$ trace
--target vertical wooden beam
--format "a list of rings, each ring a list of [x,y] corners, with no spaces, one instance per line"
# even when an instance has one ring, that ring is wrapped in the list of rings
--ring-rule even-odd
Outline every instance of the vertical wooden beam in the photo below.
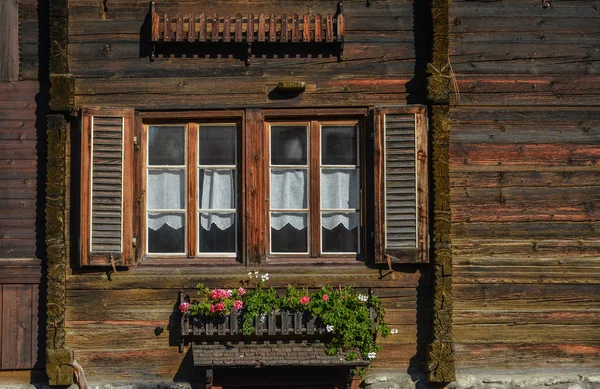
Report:
[[[254,40],[254,16],[251,12],[249,15],[248,13],[247,26],[247,42],[253,42]]]
[[[0,3],[0,35],[3,39],[0,39],[0,71],[0,81],[18,81],[19,77],[19,23],[18,0],[2,0]]]
[[[276,40],[276,19],[274,14],[272,14],[270,15],[269,26],[269,41],[271,42],[275,42]]]
[[[188,153],[187,159],[188,163],[187,170],[187,195],[188,193],[187,202],[187,240],[188,248],[187,246],[188,257],[194,257],[197,251],[197,237],[196,233],[198,230],[198,204],[196,204],[198,196],[198,184],[197,180],[198,174],[198,138],[199,134],[198,131],[199,127],[197,123],[190,123],[187,130],[188,136],[188,143],[187,147]]]
[[[310,42],[311,38],[310,23],[310,18],[308,14],[303,15],[303,41],[306,42]]]
[[[317,14],[315,17],[315,42],[321,42],[322,40],[322,19],[320,14]]]
[[[200,23],[199,30],[199,39],[201,42],[206,40],[207,34],[206,17],[205,13],[201,13],[199,23]]]
[[[68,258],[69,215],[68,208],[68,199],[70,176],[69,168],[70,164],[70,145],[68,124],[63,114],[48,114],[47,145],[48,154],[47,161],[46,211],[46,244],[48,273],[46,309],[47,313],[46,332],[47,355],[46,368],[50,385],[71,385],[73,376],[72,359],[72,353],[66,348],[65,339],[66,288],[65,287]]]
[[[299,18],[298,14],[293,14],[292,17],[292,42],[298,42],[299,38]]]
[[[455,380],[455,362],[453,349],[452,320],[453,295],[452,288],[452,248],[450,236],[451,226],[449,160],[450,130],[449,104],[451,91],[449,57],[449,2],[445,0],[433,0],[431,12],[433,24],[432,62],[428,64],[428,74],[427,85],[433,131],[433,215],[434,219],[433,232],[433,340],[427,351],[427,377],[430,382],[447,383]]]
[[[171,21],[169,15],[166,13],[165,12],[164,19],[164,28],[163,41],[168,42],[166,41],[170,41],[171,37]]]
[[[288,40],[288,19],[286,14],[281,15],[281,24],[280,41],[283,42],[287,42]]]
[[[153,12],[152,15],[152,41],[158,41],[160,35],[159,31],[160,19],[159,15],[155,12]]]
[[[176,41],[179,42],[183,41],[183,18],[181,14],[179,14],[177,15],[176,24]]]
[[[333,40],[333,19],[331,14],[328,14],[326,20],[326,41],[328,42],[332,42]]]
[[[217,42],[219,37],[219,18],[217,14],[215,14],[217,13],[213,14],[212,22],[211,41],[213,42]]]
[[[195,40],[195,17],[194,13],[190,13],[189,15],[188,24],[188,39],[187,37],[188,42],[194,42]]]
[[[242,42],[242,16],[239,12],[236,16],[235,23],[235,42]]]
[[[265,32],[266,28],[265,26],[266,22],[265,15],[261,13],[259,16],[258,36],[258,41],[260,42],[264,42],[265,40]]]
[[[244,220],[246,220],[243,230],[245,262],[249,265],[258,264],[265,258],[264,238],[265,234],[265,212],[264,201],[266,194],[264,193],[265,187],[263,182],[265,161],[264,145],[265,127],[260,109],[246,109],[243,142],[243,164],[242,169],[245,173],[245,183],[242,193],[245,203],[246,214]],[[253,223],[247,223],[249,219]]]
[[[224,15],[223,30],[223,42],[230,42],[231,32],[231,18],[229,14]]]

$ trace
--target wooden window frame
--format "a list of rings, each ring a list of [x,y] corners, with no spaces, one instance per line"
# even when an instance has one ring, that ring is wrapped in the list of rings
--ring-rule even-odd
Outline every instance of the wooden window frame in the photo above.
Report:
[[[263,149],[267,151],[264,158],[266,203],[265,216],[265,234],[264,249],[267,254],[267,263],[321,262],[319,261],[349,263],[360,260],[364,262],[365,246],[366,241],[365,234],[367,229],[363,222],[367,206],[364,194],[366,181],[364,175],[366,116],[354,116],[354,118],[342,115],[324,115],[319,118],[315,118],[311,116],[294,116],[292,110],[289,117],[272,117],[264,121],[265,131],[265,143]],[[271,253],[270,202],[270,172],[271,168],[270,159],[271,152],[270,141],[271,125],[306,125],[308,148],[307,154],[308,202],[308,253]],[[358,127],[357,139],[358,143],[359,195],[359,214],[358,253],[322,253],[321,193],[321,176],[322,126],[350,125]]]
[[[429,220],[427,115],[424,106],[403,106],[405,107],[341,108],[322,109],[306,108],[261,109],[171,112],[136,112],[134,117],[131,109],[113,110],[89,108],[83,110],[83,129],[90,129],[91,124],[85,115],[112,113],[127,116],[128,126],[132,132],[131,153],[127,156],[133,163],[125,164],[124,176],[131,178],[131,197],[129,206],[134,210],[124,216],[129,217],[131,228],[123,228],[124,249],[129,246],[131,260],[125,259],[116,264],[128,265],[187,266],[193,265],[218,266],[272,264],[323,264],[362,265],[366,262],[383,263],[416,263],[428,261]],[[235,257],[218,254],[198,254],[197,227],[198,222],[197,203],[197,166],[190,161],[197,161],[198,124],[235,123],[238,128],[237,197],[237,251]],[[309,153],[308,169],[318,174],[309,174],[309,221],[309,254],[270,253],[269,154],[270,141],[269,126],[273,124],[308,122],[309,149],[315,149]],[[148,125],[184,124],[186,128],[186,251],[185,255],[146,254],[146,184]],[[360,221],[359,253],[321,253],[321,209],[320,205],[321,155],[321,125],[358,124],[360,191],[359,203]],[[385,176],[383,126],[383,115],[388,113],[415,114],[417,155],[419,235],[417,248],[395,253],[385,249]],[[85,146],[89,140],[84,130],[82,136],[82,182],[84,186],[90,175],[90,155]],[[90,259],[89,253],[82,252],[82,264],[109,266],[105,257],[95,261]],[[82,222],[89,221],[90,214],[82,208]],[[89,233],[83,232],[81,241],[89,245]],[[82,203],[90,201],[82,190]]]
[[[243,197],[239,190],[236,201],[237,225],[236,253],[198,253],[198,151],[199,127],[206,124],[235,124],[238,132],[238,140],[242,140],[243,128],[243,111],[204,111],[200,112],[143,112],[138,115],[136,130],[136,136],[140,141],[135,160],[136,171],[138,175],[136,179],[136,193],[139,205],[134,216],[138,223],[135,228],[139,249],[137,255],[138,265],[226,265],[241,264],[243,242],[242,239],[240,214],[243,208]],[[147,227],[146,223],[147,209],[147,197],[145,193],[147,185],[148,155],[148,127],[153,125],[179,125],[185,127],[186,156],[185,171],[186,182],[185,235],[185,253],[147,253]],[[243,181],[242,142],[238,141],[238,156],[236,186],[240,188]]]

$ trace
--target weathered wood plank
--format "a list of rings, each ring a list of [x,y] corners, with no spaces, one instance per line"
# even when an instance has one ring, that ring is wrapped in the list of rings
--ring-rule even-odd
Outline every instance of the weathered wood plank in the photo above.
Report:
[[[0,63],[0,81],[17,81],[19,78],[19,6],[17,0],[5,0],[0,3],[0,34],[3,38],[0,41],[0,56],[3,60]]]
[[[452,222],[519,222],[542,221],[557,221],[574,222],[599,220],[600,212],[600,186],[592,186],[590,187],[547,188],[539,187],[489,188],[456,188],[451,190],[451,200],[453,205]]]
[[[594,259],[598,257],[600,248],[600,237],[584,239],[575,237],[571,239],[537,239],[526,236],[511,239],[499,238],[463,238],[453,235],[453,249],[455,264],[479,264],[501,265],[508,264],[534,266],[539,265],[543,266],[560,265],[559,260],[563,263],[580,264],[587,266],[594,264]]]
[[[32,285],[2,285],[2,311],[3,309],[2,342],[3,351],[2,356],[2,369],[25,369],[33,367],[32,358],[32,296]]]
[[[600,307],[600,293],[598,293],[598,285],[552,285],[502,284],[453,284],[454,296],[454,307],[456,311],[465,310],[523,310],[532,312],[554,310],[573,311],[580,311],[592,307]]]
[[[476,165],[487,166],[495,166],[496,170],[500,166],[538,167],[551,166],[600,166],[600,148],[596,145],[591,144],[585,145],[567,143],[563,144],[544,143],[534,144],[499,144],[495,145],[492,153],[488,144],[477,144],[473,143],[468,145],[452,143],[450,147],[450,164],[456,166]]]
[[[593,170],[585,167],[581,170],[567,169],[556,171],[537,170],[517,171],[505,170],[501,168],[496,171],[453,171],[451,174],[451,187],[454,189],[467,188],[511,188],[515,187],[536,188],[566,188],[598,185],[600,182],[600,169]]]
[[[600,352],[600,343],[576,343],[572,342],[568,343],[563,342],[549,343],[545,342],[529,344],[509,343],[500,343],[496,342],[484,344],[469,344],[460,342],[454,344],[457,361],[457,368],[461,369],[474,368],[487,368],[491,366],[508,369],[521,369],[530,367],[549,366],[559,366],[564,369],[579,369],[587,367],[597,368],[597,361],[596,357]]]
[[[600,340],[600,332],[597,325],[569,325],[567,330],[565,325],[559,323],[555,324],[529,324],[511,323],[513,324],[457,325],[453,325],[454,342],[459,343],[467,343],[471,344],[476,343],[485,344],[497,342],[498,343],[530,343],[534,344],[539,343],[556,343],[569,342],[578,343],[591,342],[598,343]]]
[[[539,284],[600,285],[600,264],[592,264],[589,266],[572,266],[563,264],[562,266],[553,266],[549,267],[516,265],[512,266],[478,266],[474,265],[466,266],[455,266],[453,282],[464,284]],[[597,250],[597,254],[600,254],[600,250]]]
[[[589,325],[600,324],[600,310],[585,310],[580,311],[562,311],[564,310],[535,312],[502,310],[466,311],[458,310],[453,313],[453,323],[458,326],[463,325],[473,325],[477,324],[482,325],[493,324],[514,325],[547,324],[564,325],[567,329],[575,325]]]

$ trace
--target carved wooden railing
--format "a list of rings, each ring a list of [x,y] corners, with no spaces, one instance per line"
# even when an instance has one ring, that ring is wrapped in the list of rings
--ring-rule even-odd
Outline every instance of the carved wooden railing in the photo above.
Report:
[[[323,16],[319,14],[313,15],[305,14],[279,15],[262,13],[257,15],[251,13],[247,15],[237,14],[196,14],[192,12],[183,14],[158,13],[155,9],[154,0],[151,4],[152,21],[151,38],[152,44],[163,43],[243,43],[248,44],[248,56],[252,55],[252,43],[320,43],[339,44],[339,60],[342,56],[345,30],[345,19],[341,2],[338,3],[338,9],[336,13]]]

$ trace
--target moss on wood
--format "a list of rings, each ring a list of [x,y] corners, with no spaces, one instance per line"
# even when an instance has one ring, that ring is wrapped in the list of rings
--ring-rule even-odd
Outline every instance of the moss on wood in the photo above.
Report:
[[[74,94],[75,86],[74,79],[72,76],[64,74],[51,74],[50,79],[51,83],[50,88],[50,107],[52,111],[69,113],[73,110],[74,104]]]
[[[69,139],[68,125],[63,114],[50,114],[48,118],[48,127],[47,131],[48,145],[46,201],[46,238],[48,277],[47,304],[47,353],[46,370],[50,385],[68,385],[72,383],[73,370],[71,366],[72,358],[72,353],[65,348],[65,330],[66,292],[65,288],[68,253],[68,216],[66,204],[69,185]]]
[[[431,58],[432,62],[428,64],[428,98],[431,105],[431,122],[433,129],[433,189],[434,197],[433,212],[434,216],[433,237],[433,342],[428,346],[427,359],[427,372],[429,382],[446,383],[455,380],[455,363],[452,342],[452,308],[453,304],[452,285],[452,248],[450,236],[451,227],[449,159],[450,129],[449,107],[451,91],[451,71],[449,61],[449,28],[448,24],[449,0],[432,0],[433,41]]]

